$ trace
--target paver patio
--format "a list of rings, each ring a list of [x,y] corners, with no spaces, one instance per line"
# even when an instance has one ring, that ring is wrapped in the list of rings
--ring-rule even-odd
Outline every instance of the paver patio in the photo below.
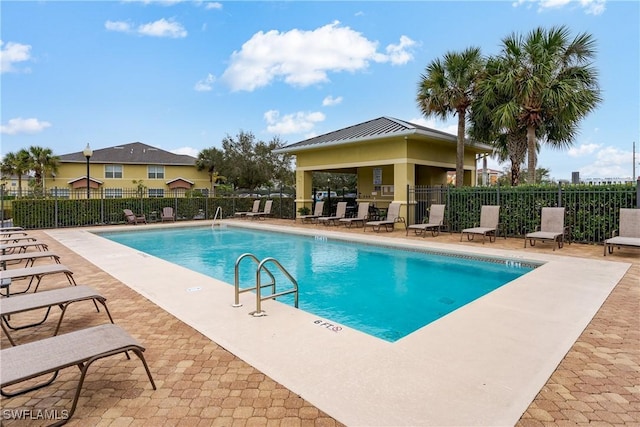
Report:
[[[87,378],[76,413],[68,425],[122,426],[149,425],[207,426],[266,425],[291,426],[333,426],[342,424],[249,365],[56,241],[43,231],[29,231],[49,245],[74,272],[77,282],[95,287],[106,297],[115,321],[127,330],[148,349],[145,354],[158,388],[152,391],[142,368],[134,361],[108,358],[96,363]],[[618,250],[606,260],[629,262],[633,264],[517,423],[522,426],[545,425],[575,425],[582,424],[639,426],[640,420],[640,252],[632,250]],[[11,399],[1,398],[3,426],[38,426],[50,423],[41,419],[15,419],[16,413],[31,418],[63,410],[71,403],[79,371],[69,367],[50,387]],[[69,308],[61,333],[104,322],[104,313],[98,314],[90,303]],[[561,255],[602,260],[602,246],[571,244],[560,250]],[[27,341],[47,337],[52,329],[49,322],[42,326],[14,333],[14,339]],[[521,239],[496,239],[495,248],[521,249],[524,243]],[[434,239],[450,244],[478,246],[478,242],[459,242],[459,235],[446,233]],[[69,285],[64,279],[43,278],[43,289]],[[538,244],[526,251],[550,253],[551,245]],[[266,220],[283,226],[312,227],[283,220]],[[380,233],[380,237],[390,236],[404,238],[404,229],[390,233]],[[347,232],[362,233],[362,229],[340,229]],[[2,336],[1,347],[9,345],[8,340]],[[424,239],[409,235],[408,240]]]

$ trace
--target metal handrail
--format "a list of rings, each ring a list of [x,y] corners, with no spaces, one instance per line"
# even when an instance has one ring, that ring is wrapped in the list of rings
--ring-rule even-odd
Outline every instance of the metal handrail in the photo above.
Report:
[[[261,301],[269,299],[274,299],[277,297],[293,293],[295,294],[294,299],[294,304],[297,309],[298,307],[298,283],[280,263],[277,259],[270,257],[264,259],[260,262],[256,271],[256,311],[249,313],[256,317],[267,315],[261,308]],[[289,290],[277,293],[275,291],[275,279],[273,285],[272,294],[264,297],[261,296],[261,278],[260,273],[263,268],[266,272],[270,272],[264,265],[269,262],[274,263],[280,270],[293,284],[294,288]]]
[[[218,219],[218,213],[220,213],[220,219],[222,219],[222,215],[223,215],[221,206],[218,206],[215,212],[214,217],[212,223],[212,229],[216,224],[216,219]]]
[[[239,297],[240,293],[250,291],[258,288],[258,282],[256,282],[256,286],[240,289],[239,276],[239,266],[241,261],[245,258],[249,258],[253,260],[256,264],[260,265],[260,260],[254,255],[250,253],[244,253],[238,257],[235,263],[234,278],[235,299],[234,302],[233,307],[241,307],[242,305],[239,301]],[[265,268],[265,272],[269,275],[271,279],[271,283],[263,285],[263,287],[272,286],[272,292],[275,293],[275,278],[269,270]]]

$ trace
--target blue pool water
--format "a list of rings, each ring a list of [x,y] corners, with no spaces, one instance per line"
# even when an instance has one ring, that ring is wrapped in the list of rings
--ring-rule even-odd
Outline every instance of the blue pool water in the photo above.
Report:
[[[242,253],[252,253],[261,260],[267,257],[275,257],[299,283],[299,308],[316,315],[322,320],[348,326],[388,341],[395,341],[532,270],[530,265],[515,265],[434,254],[412,250],[403,250],[318,237],[235,228],[212,229],[207,227],[100,233],[101,236],[228,283],[234,284],[234,264]],[[255,283],[256,264],[247,259],[241,263],[240,283],[243,288]],[[289,282],[270,267],[276,277],[279,291],[290,287]],[[294,304],[291,296],[277,298],[283,302]],[[229,304],[233,302],[233,289],[230,285]]]

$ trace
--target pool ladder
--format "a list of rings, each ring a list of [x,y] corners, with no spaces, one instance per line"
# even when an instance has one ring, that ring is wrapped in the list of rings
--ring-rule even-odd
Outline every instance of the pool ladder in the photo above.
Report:
[[[222,219],[222,214],[223,216],[222,209],[220,206],[218,206],[215,212],[212,224],[212,228],[216,226],[220,226],[222,224],[216,223],[216,221],[218,218],[218,213],[220,216],[219,220],[220,219]]]
[[[233,307],[241,307],[242,305],[239,300],[240,293],[251,291],[256,291],[256,310],[250,313],[255,317],[265,316],[266,314],[261,308],[261,302],[268,299],[274,299],[277,297],[294,293],[294,305],[298,309],[298,283],[281,264],[276,258],[268,257],[260,261],[256,256],[250,253],[244,253],[238,257],[235,263],[234,279],[235,299]],[[241,261],[246,258],[253,260],[257,264],[254,287],[240,288],[239,277],[239,269]],[[276,278],[266,266],[269,262],[273,264],[289,279],[293,285],[293,289],[289,289],[281,292],[276,292]],[[261,284],[261,272],[263,271],[270,277],[270,283]],[[271,287],[271,294],[262,296],[262,288]]]

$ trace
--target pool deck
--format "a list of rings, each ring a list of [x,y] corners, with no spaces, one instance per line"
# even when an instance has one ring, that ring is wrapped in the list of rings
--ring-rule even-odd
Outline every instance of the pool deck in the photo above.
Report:
[[[572,244],[554,252],[548,243],[524,249],[522,239],[498,239],[495,243],[459,242],[460,234],[421,238],[400,231],[375,233],[339,228],[349,239],[411,245],[445,252],[452,251],[546,262],[535,271],[396,342],[391,344],[345,327],[338,332],[316,321],[324,320],[270,300],[262,304],[268,315],[257,319],[247,314],[256,307],[251,294],[242,294],[243,307],[232,309],[233,291],[228,285],[90,234],[88,228],[30,232],[48,242],[74,272],[77,282],[93,286],[106,296],[115,321],[147,346],[146,356],[159,389],[153,392],[137,363],[104,360],[88,375],[78,408],[69,425],[346,425],[356,426],[497,425],[569,425],[593,423],[600,425],[640,425],[640,253],[636,250],[616,250],[612,256],[602,257],[602,246]],[[52,386],[20,397],[0,400],[4,409],[44,410],[68,408],[78,374],[68,368]],[[234,221],[247,226],[286,228],[299,232],[331,236],[338,228],[295,224],[291,221],[269,220],[265,221]],[[68,312],[62,332],[104,322],[104,318],[79,305]],[[26,341],[51,334],[51,320],[42,326],[13,334]],[[3,425],[42,425],[42,421],[4,420]],[[42,290],[62,286],[65,282],[44,278]],[[119,227],[125,230],[159,225]],[[118,227],[99,227],[98,231],[114,230]],[[2,347],[9,344],[2,336]]]

